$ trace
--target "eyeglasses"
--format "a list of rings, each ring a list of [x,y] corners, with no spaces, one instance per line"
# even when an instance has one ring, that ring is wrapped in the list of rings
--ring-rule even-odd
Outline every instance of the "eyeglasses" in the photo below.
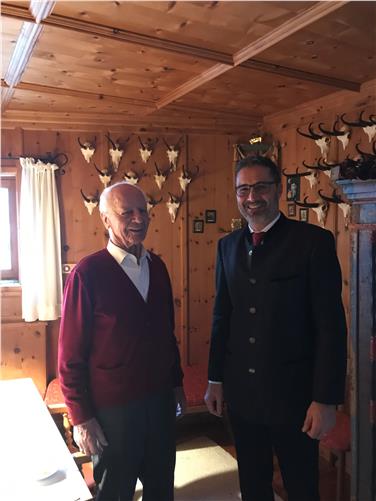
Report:
[[[258,182],[254,184],[243,184],[238,186],[237,185],[235,189],[237,196],[242,197],[246,197],[250,195],[251,189],[253,189],[253,193],[257,195],[262,195],[267,193],[270,191],[270,187],[277,183],[274,181],[265,181],[263,182]]]

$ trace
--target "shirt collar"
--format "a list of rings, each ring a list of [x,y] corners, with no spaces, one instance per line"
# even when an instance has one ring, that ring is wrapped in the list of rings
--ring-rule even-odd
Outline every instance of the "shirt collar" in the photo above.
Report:
[[[116,261],[119,265],[120,265],[127,256],[134,256],[130,253],[114,244],[111,240],[109,240],[107,246],[107,250]],[[141,255],[140,260],[144,257],[147,257],[151,261],[151,257],[149,252],[142,246]]]
[[[281,215],[279,211],[278,214],[274,220],[272,221],[266,226],[259,232],[267,232],[279,219]],[[252,226],[248,225],[250,232],[252,233],[255,231],[250,227]]]

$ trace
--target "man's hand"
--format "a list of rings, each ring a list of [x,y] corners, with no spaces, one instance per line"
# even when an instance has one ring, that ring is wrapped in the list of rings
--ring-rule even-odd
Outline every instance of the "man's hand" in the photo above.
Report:
[[[92,418],[87,421],[78,425],[74,426],[73,431],[73,437],[81,452],[82,452],[86,455],[98,455],[102,452],[104,447],[108,445],[107,441],[100,426],[95,418]]]
[[[223,409],[223,387],[222,383],[209,383],[204,399],[208,409],[210,413],[218,417],[222,417]]]
[[[174,390],[176,405],[176,416],[180,418],[181,417],[186,413],[187,403],[185,393],[183,387],[175,387]]]
[[[336,410],[335,405],[329,405],[320,403],[313,401],[307,411],[302,431],[308,434],[313,439],[321,440],[324,436],[327,433],[334,427],[336,420]]]

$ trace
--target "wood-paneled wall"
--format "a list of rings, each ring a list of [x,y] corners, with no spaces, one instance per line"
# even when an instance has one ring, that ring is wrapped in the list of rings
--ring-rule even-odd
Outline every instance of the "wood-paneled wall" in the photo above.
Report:
[[[237,141],[246,139],[253,131],[249,130],[242,138],[225,135],[183,135],[183,139],[177,171],[170,175],[160,193],[154,181],[154,160],[164,170],[168,165],[166,150],[160,131],[140,133],[143,139],[160,137],[152,157],[147,164],[142,163],[139,153],[138,132],[134,132],[125,147],[125,153],[114,181],[121,179],[123,174],[129,170],[146,171],[140,183],[145,192],[157,199],[163,196],[163,202],[153,209],[146,245],[164,259],[171,276],[174,293],[176,316],[176,332],[184,363],[206,365],[207,359],[214,292],[214,271],[217,240],[223,235],[220,229],[230,230],[231,219],[238,217],[233,190],[233,146]],[[2,130],[2,155],[44,156],[48,152],[65,152],[69,160],[64,175],[57,175],[61,206],[63,244],[62,263],[77,263],[82,257],[105,246],[106,238],[97,208],[91,217],[84,206],[80,191],[81,187],[87,195],[103,189],[93,163],[86,163],[80,151],[77,136],[83,141],[97,139],[97,147],[93,160],[101,170],[108,166],[108,144],[103,127],[98,123],[98,131],[67,131],[63,124],[61,130],[35,130],[35,123],[32,128]],[[364,85],[360,94],[347,91],[336,93],[328,98],[313,101],[299,108],[265,118],[264,130],[270,132],[281,142],[281,167],[292,173],[298,168],[303,171],[302,162],[312,163],[319,158],[320,152],[314,142],[296,134],[296,127],[306,128],[310,122],[323,122],[328,128],[340,113],[346,112],[351,120],[357,118],[359,111],[375,112],[374,82]],[[330,205],[326,225],[335,235],[343,274],[344,299],[347,315],[349,314],[349,258],[350,250],[349,235],[342,214],[335,205]],[[170,192],[178,196],[181,192],[178,180],[183,165],[193,170],[199,165],[199,173],[189,186],[175,223],[171,223],[165,203]],[[329,161],[345,158],[354,154],[354,145],[360,141],[363,149],[369,148],[368,140],[362,129],[354,129],[349,148],[343,152],[340,144],[335,138],[331,141]],[[56,365],[58,322],[50,322],[47,331],[47,361],[49,379],[55,375]],[[318,187],[330,196],[332,190],[330,180],[324,173],[320,173],[317,186],[311,190],[306,179],[301,182],[301,200],[306,196],[312,201],[316,200]],[[193,220],[198,219],[205,220],[205,210],[216,209],[217,220],[215,224],[204,223],[204,233],[193,233]],[[110,134],[113,139],[125,140],[132,131],[126,130]],[[166,133],[165,138],[171,144],[175,143],[182,135]],[[281,209],[286,213],[287,206],[285,186],[281,202]],[[317,225],[316,216],[310,208],[309,221]]]
[[[230,229],[231,219],[238,216],[233,194],[233,145],[239,138],[222,135],[183,135],[177,170],[169,175],[161,191],[154,181],[155,161],[162,170],[169,168],[166,148],[161,135],[149,133],[141,136],[143,140],[160,138],[152,156],[146,165],[140,160],[138,134],[133,134],[125,145],[125,153],[112,182],[121,180],[125,172],[132,170],[140,173],[145,169],[145,174],[138,185],[147,193],[157,199],[163,196],[163,201],[152,210],[150,227],[145,245],[165,260],[172,281],[175,305],[176,335],[180,346],[183,362],[187,364],[206,364],[207,359],[214,288],[214,266],[217,239],[223,235],[218,228]],[[62,263],[76,263],[86,255],[104,247],[107,240],[97,207],[90,216],[83,203],[80,188],[87,196],[103,189],[93,162],[101,169],[107,168],[109,160],[108,151],[109,145],[103,131],[91,132],[80,131],[70,132],[45,131],[17,129],[2,131],[2,155],[44,156],[48,152],[65,152],[69,160],[62,173],[56,176],[60,199],[62,230]],[[183,165],[194,173],[198,165],[199,171],[184,195],[175,223],[171,222],[166,203],[170,194],[182,195],[178,179]],[[56,373],[57,344],[59,321],[48,324],[47,355],[48,374],[51,379]],[[217,210],[217,221],[213,224],[204,224],[204,233],[193,233],[193,219],[204,219],[207,208]],[[93,140],[96,135],[97,149],[90,164],[83,159],[77,140]],[[130,134],[130,130],[110,135],[114,139],[125,140]],[[163,136],[169,144],[175,144],[182,135],[167,135]],[[5,164],[13,164],[7,160]]]

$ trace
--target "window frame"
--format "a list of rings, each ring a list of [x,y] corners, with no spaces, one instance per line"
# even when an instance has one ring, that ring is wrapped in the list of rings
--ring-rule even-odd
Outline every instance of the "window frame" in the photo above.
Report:
[[[11,270],[0,270],[2,282],[10,280],[19,282],[19,248],[18,244],[19,222],[19,213],[18,209],[19,193],[20,185],[17,167],[2,167],[0,175],[0,186],[9,188],[9,211],[11,235]]]

